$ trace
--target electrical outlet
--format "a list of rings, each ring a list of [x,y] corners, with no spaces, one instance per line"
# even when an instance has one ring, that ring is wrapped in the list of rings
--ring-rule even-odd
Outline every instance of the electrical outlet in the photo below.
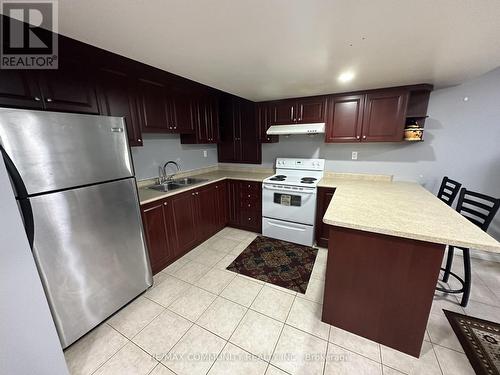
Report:
[[[208,153],[207,150],[203,150],[203,154],[204,158],[207,158],[208,157]]]
[[[357,151],[353,151],[352,154],[352,160],[357,160],[358,158],[358,153]]]

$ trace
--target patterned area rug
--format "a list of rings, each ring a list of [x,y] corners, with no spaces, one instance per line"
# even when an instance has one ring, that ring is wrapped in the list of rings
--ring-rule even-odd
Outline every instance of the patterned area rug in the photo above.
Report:
[[[443,310],[449,322],[461,344],[472,366],[477,374],[481,374],[496,375],[500,374],[500,324],[460,314],[446,310]]]
[[[226,269],[266,282],[276,285],[301,293],[305,293],[311,274],[318,250],[314,248],[262,236],[258,236]]]

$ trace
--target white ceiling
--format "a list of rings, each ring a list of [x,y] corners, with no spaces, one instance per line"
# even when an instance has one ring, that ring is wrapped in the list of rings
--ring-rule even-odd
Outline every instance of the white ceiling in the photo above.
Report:
[[[500,1],[496,0],[105,0],[60,0],[59,5],[59,30],[63,34],[243,97],[253,100],[260,100],[338,92],[415,83],[432,83],[439,87],[456,84],[500,66]],[[350,83],[340,83],[337,78],[344,71],[354,71],[355,77]]]

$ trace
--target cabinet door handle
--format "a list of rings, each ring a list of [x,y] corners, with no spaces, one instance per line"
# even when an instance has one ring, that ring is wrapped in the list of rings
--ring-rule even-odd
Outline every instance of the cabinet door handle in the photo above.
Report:
[[[51,98],[47,98],[46,101],[47,102],[52,102],[53,100]]]
[[[197,195],[199,195],[199,192],[194,193]]]
[[[138,138],[137,140],[138,142],[142,142],[142,139]]]
[[[249,199],[251,196],[249,193],[248,195]]]
[[[194,194],[196,193],[192,193],[192,196],[196,195]]]
[[[363,135],[363,139],[366,139],[366,135]]]
[[[248,204],[248,207],[251,207],[251,204]]]
[[[360,139],[360,136],[356,136],[356,139]]]
[[[250,217],[249,216],[248,221],[251,221],[253,219]]]
[[[164,202],[163,205],[166,206],[167,206],[167,202]]]
[[[34,97],[34,100],[38,102],[42,99],[39,97]]]

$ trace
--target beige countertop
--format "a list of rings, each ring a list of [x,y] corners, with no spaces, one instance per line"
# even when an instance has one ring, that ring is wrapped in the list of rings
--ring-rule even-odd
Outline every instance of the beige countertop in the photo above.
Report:
[[[324,187],[335,187],[336,191],[323,219],[324,223],[331,225],[389,235],[412,239],[471,248],[494,252],[500,252],[500,243],[462,216],[420,185],[408,182],[371,181],[355,180],[340,178],[323,178],[317,186]]]
[[[261,182],[266,178],[272,175],[274,173],[247,171],[238,171],[219,170],[211,172],[193,175],[193,177],[199,178],[208,180],[205,182],[178,189],[168,192],[162,192],[144,187],[139,187],[138,189],[140,205],[145,204],[170,196],[206,185],[217,181],[221,181],[225,179],[234,179],[246,181],[254,181]]]

